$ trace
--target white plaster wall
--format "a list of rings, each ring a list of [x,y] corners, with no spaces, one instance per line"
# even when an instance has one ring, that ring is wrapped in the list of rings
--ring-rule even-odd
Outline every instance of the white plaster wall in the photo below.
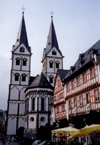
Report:
[[[29,114],[28,123],[28,128],[31,129],[33,128],[36,129],[36,118],[37,118],[36,114]],[[31,116],[32,117],[34,118],[34,121],[30,121]]]
[[[19,118],[18,123],[18,128],[23,127],[25,127],[25,121],[24,116],[21,118]]]
[[[7,125],[7,135],[15,135],[16,133],[16,118],[11,119],[13,118],[8,118],[8,124],[10,125]]]
[[[24,90],[25,92],[26,87],[25,87],[21,89],[20,94],[20,100],[25,100],[25,95]]]
[[[18,103],[14,102],[15,103],[11,102],[13,103],[9,103],[9,110],[8,114],[17,114]]]
[[[19,84],[20,81],[21,83],[21,85],[28,85],[29,75],[29,73],[24,71],[13,71],[12,76],[12,84],[20,85]],[[27,76],[26,77],[26,81],[24,82],[22,82],[22,76],[21,78],[22,74],[26,74]],[[18,73],[19,75],[19,81],[15,81],[15,74]]]
[[[19,114],[23,114],[24,116],[25,110],[25,103],[22,104],[21,102],[19,105]]]
[[[43,114],[39,114],[39,127],[42,126],[43,126],[48,123],[48,115],[46,114],[41,113]],[[43,121],[40,120],[41,117],[45,117],[45,120]]]
[[[18,100],[18,97],[19,91],[17,87],[13,87],[12,85],[10,92],[10,101],[11,99],[14,100]]]
[[[30,56],[25,55],[24,53],[23,55],[18,55],[18,54],[16,54],[13,56],[13,69],[15,69],[15,70],[20,70],[20,68],[21,68],[21,70],[25,70],[25,71],[28,71],[29,70],[29,64],[30,62],[29,62],[29,58]],[[16,58],[19,58],[20,59],[20,65],[16,65]],[[28,61],[26,62],[26,66],[23,66],[23,59],[26,59]],[[22,64],[22,65],[21,64]],[[22,66],[22,67],[21,67]]]

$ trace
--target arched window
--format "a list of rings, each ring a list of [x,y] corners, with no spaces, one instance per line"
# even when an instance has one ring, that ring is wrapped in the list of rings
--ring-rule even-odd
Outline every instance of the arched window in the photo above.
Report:
[[[56,62],[56,68],[59,68],[59,62]]]
[[[19,74],[17,72],[15,75],[15,81],[19,81]]]
[[[16,58],[16,65],[20,65],[20,58]]]
[[[26,74],[22,74],[22,81],[26,81]]]
[[[22,46],[20,49],[20,52],[24,52],[25,50]]]
[[[49,67],[52,68],[53,68],[53,61],[50,61],[49,63]]]
[[[49,78],[49,82],[52,83],[53,83],[53,76],[50,76]]]
[[[23,66],[26,66],[27,64],[27,59],[25,57],[23,60]]]
[[[52,55],[56,55],[56,51],[54,49],[52,52]]]

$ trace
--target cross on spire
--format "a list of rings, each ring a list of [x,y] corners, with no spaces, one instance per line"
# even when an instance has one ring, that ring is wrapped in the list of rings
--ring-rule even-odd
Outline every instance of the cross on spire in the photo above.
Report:
[[[51,18],[53,18],[54,12],[52,11],[49,13],[51,14]]]
[[[22,9],[22,13],[24,13],[25,10],[24,3],[23,6],[21,9]]]

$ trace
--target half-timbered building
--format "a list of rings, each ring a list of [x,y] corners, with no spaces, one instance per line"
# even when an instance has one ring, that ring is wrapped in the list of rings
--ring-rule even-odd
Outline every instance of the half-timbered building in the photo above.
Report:
[[[85,52],[81,54],[79,54],[79,58],[78,59],[74,65],[70,67],[70,70],[64,79],[65,92],[67,111],[67,119],[70,119],[71,123],[72,123],[77,127],[83,127],[83,125],[94,123],[100,123],[100,40],[96,43],[90,48]]]
[[[58,69],[57,72],[55,80],[54,92],[53,97],[53,104],[55,115],[54,114],[55,122],[59,122],[59,124],[63,124],[61,125],[59,125],[63,127],[64,124],[62,123],[64,123],[64,118],[66,121],[67,115],[66,117],[67,111],[66,104],[64,90],[64,86],[63,82],[62,82],[65,76],[67,75],[68,71],[69,70]]]

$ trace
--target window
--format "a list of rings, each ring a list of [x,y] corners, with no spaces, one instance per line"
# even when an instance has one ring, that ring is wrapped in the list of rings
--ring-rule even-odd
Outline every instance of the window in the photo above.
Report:
[[[56,62],[56,68],[59,68],[59,62]]]
[[[77,106],[76,97],[74,100],[74,107],[76,107]]]
[[[57,113],[59,113],[59,107],[57,107]]]
[[[60,94],[60,99],[63,98],[63,94],[64,93]]]
[[[69,102],[69,107],[71,110],[71,99]]]
[[[35,110],[35,98],[32,98],[32,110]]]
[[[51,75],[49,78],[49,82],[52,83],[53,83],[53,77]]]
[[[27,66],[26,65],[27,60],[25,59],[23,59],[23,66]]]
[[[45,110],[44,109],[44,98],[41,98],[41,111]]]
[[[32,116],[30,119],[30,122],[33,122],[34,120],[34,118]]]
[[[22,75],[22,81],[26,81],[26,75]]]
[[[77,81],[77,86],[81,85],[80,84],[80,81],[78,76]]]
[[[23,47],[21,47],[20,50],[20,52],[24,52],[25,51]]]
[[[86,95],[87,104],[91,103],[90,102],[90,100],[89,93],[87,94]]]
[[[65,111],[65,105],[62,105],[62,111]]]
[[[18,57],[16,60],[16,65],[20,65],[20,59]]]
[[[72,82],[72,89],[74,89],[74,79]]]
[[[83,81],[85,84],[86,80],[86,73],[84,73],[83,76]]]
[[[90,70],[91,74],[91,78],[95,77],[94,76],[94,68],[93,68]]]
[[[83,104],[83,100],[81,95],[80,97],[80,106],[84,105]]]
[[[15,74],[15,81],[19,81],[19,74]]]
[[[69,84],[67,84],[67,93],[69,90]]]
[[[54,49],[52,52],[52,55],[56,55],[56,51]]]
[[[98,90],[95,90],[95,101],[99,101],[99,99]]]
[[[53,68],[53,62],[51,60],[49,63],[49,67],[52,68]]]
[[[58,81],[58,86],[60,86],[61,85],[61,81],[59,79]]]

